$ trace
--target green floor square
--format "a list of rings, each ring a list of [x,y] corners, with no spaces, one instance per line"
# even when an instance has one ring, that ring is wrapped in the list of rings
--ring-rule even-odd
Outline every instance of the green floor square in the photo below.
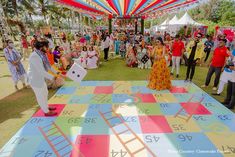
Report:
[[[162,115],[161,108],[160,110],[160,105],[158,105],[155,103],[139,103],[137,104],[136,105],[137,110],[140,116],[141,115]]]

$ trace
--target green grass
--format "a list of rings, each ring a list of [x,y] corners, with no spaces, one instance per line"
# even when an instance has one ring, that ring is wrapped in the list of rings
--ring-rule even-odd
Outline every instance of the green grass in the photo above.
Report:
[[[32,115],[38,108],[34,95],[31,89],[25,89],[14,93],[0,100],[0,106],[1,110],[0,111],[0,147],[2,147],[23,125]],[[89,70],[87,75],[84,80],[146,80],[146,79],[150,72],[150,70],[143,70],[136,68],[130,68],[125,65],[125,61],[119,58],[117,58],[106,62],[102,62],[101,66],[97,69],[93,70]],[[208,67],[196,67],[196,72],[193,81],[196,85],[200,86],[204,83],[208,69]],[[186,67],[181,65],[181,73],[179,80],[185,79],[185,75]],[[212,86],[205,90],[207,93],[212,94]],[[225,95],[225,92],[219,97],[214,97],[221,101]],[[49,94],[49,98],[56,92],[50,89]],[[5,82],[0,82],[2,87]],[[1,89],[1,92],[4,92],[4,89]],[[9,69],[3,69],[6,71]]]

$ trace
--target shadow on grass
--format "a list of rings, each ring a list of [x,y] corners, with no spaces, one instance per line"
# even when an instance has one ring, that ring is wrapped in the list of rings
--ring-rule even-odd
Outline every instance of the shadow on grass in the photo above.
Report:
[[[33,110],[37,111],[38,107],[36,99],[33,91],[31,90],[33,89],[22,89],[0,100],[0,109],[1,107],[0,114],[0,123],[1,123],[9,119],[18,118],[22,118],[23,114],[23,112],[29,109],[33,109]],[[48,99],[54,95],[56,91],[54,90],[49,90],[49,94]],[[31,116],[30,114],[29,117]],[[4,92],[3,90],[2,92]]]

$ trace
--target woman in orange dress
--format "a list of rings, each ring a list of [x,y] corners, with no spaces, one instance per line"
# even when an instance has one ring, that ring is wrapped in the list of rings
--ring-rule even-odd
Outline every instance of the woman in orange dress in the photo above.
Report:
[[[152,53],[154,58],[154,62],[149,78],[149,82],[148,86],[150,89],[157,90],[163,90],[170,89],[171,87],[170,71],[169,70],[166,63],[165,56],[165,47],[163,41],[161,37],[158,37],[156,41],[156,45],[154,48],[153,53]]]

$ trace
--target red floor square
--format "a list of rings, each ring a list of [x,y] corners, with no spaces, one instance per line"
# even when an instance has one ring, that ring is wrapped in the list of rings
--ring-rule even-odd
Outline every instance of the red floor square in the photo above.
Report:
[[[198,115],[210,115],[211,113],[211,112],[207,110],[204,106],[195,102],[188,102],[184,103],[181,103],[181,105],[185,110],[188,114],[193,115],[191,114]]]
[[[57,107],[56,108],[55,112],[57,112],[57,115],[53,116],[56,117],[59,115],[60,115],[60,114],[64,108],[66,106],[63,104],[49,104],[49,106]],[[32,117],[45,117],[44,113],[41,109],[37,111]]]
[[[146,103],[156,103],[156,101],[153,95],[154,94],[136,94],[137,97],[141,99],[141,102]]]
[[[113,92],[113,87],[111,86],[97,86],[94,91],[94,94],[112,94]]]
[[[171,93],[188,93],[188,91],[183,87],[181,87],[173,86],[170,90]]]
[[[76,141],[75,145],[77,146],[78,150],[80,150],[82,154],[86,157],[94,157],[94,153],[96,157],[109,157],[109,135],[78,135]],[[74,151],[73,151],[70,157],[75,157]]]
[[[144,133],[172,133],[172,131],[165,117],[163,116],[139,116],[139,118],[143,134]]]

